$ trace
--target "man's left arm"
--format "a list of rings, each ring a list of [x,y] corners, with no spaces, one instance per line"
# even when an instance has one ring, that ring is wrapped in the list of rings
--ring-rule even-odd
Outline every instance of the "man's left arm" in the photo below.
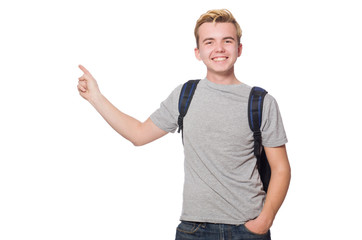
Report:
[[[245,225],[249,230],[255,233],[260,234],[266,233],[272,225],[274,219],[286,196],[288,189],[290,181],[291,175],[291,171],[285,145],[278,147],[264,147],[266,155],[268,159],[271,169],[271,177],[266,198],[263,209],[261,213],[256,219],[248,221]]]

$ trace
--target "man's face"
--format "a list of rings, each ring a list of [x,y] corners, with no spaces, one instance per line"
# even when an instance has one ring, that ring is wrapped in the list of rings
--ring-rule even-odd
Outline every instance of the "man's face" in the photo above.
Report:
[[[202,60],[207,67],[208,74],[228,75],[226,74],[234,73],[234,64],[238,58],[241,54],[242,45],[238,43],[237,39],[237,35],[235,26],[231,23],[205,23],[200,26],[199,30],[199,48],[195,48],[195,55],[198,60]]]

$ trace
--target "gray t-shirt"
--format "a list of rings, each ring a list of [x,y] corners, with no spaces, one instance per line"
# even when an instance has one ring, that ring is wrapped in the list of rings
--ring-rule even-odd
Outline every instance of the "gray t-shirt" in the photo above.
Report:
[[[187,114],[184,119],[184,131],[183,135],[185,160],[184,166],[185,178],[183,196],[183,207],[181,220],[189,221],[228,224],[242,224],[249,220],[257,217],[262,209],[265,196],[259,174],[256,168],[256,159],[253,153],[253,134],[249,127],[247,111],[248,100],[251,87],[245,84],[227,85],[216,84],[204,78],[199,82]],[[267,94],[264,101],[262,131],[263,145],[267,147],[277,147],[285,144],[287,140],[277,103],[271,95]],[[179,113],[178,108],[179,97],[182,86],[180,84],[150,117],[156,126],[168,132],[175,132],[178,126],[177,121]]]

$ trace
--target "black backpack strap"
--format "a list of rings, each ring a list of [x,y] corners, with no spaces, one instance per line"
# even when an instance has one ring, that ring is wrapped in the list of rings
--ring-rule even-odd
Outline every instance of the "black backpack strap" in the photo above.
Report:
[[[179,108],[178,127],[179,125],[178,133],[181,131],[183,131],[183,120],[187,113],[189,107],[191,103],[192,98],[194,94],[198,83],[199,83],[200,79],[196,79],[198,80],[190,80],[184,84],[181,90],[179,99],[179,103],[178,110]]]
[[[267,93],[267,91],[259,87],[253,87],[251,91],[249,96],[248,111],[248,116],[250,128],[253,132],[254,140],[254,153],[257,159],[257,165],[263,184],[265,192],[268,187],[271,173],[269,164],[266,157],[264,150],[262,146],[261,126],[262,120],[263,106],[264,98]]]
[[[262,120],[263,104],[264,98],[267,93],[268,92],[259,87],[253,87],[250,93],[249,97],[248,116],[250,128],[253,131],[254,135],[255,144],[254,145],[254,152],[256,156],[260,155],[261,145],[261,133],[260,129]]]

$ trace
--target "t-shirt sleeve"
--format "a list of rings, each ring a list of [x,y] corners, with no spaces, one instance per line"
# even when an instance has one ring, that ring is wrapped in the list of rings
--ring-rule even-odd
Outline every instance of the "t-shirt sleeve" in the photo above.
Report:
[[[262,145],[266,147],[276,147],[284,145],[288,142],[282,119],[277,102],[269,93],[265,97],[264,102],[261,132],[262,130]]]
[[[153,113],[151,114],[150,118],[155,125],[161,129],[167,132],[171,132],[174,133],[178,126],[178,122],[177,124],[179,114],[178,109],[179,94],[181,90],[182,86],[183,85],[179,85],[168,97],[168,98],[161,103],[159,108]]]

